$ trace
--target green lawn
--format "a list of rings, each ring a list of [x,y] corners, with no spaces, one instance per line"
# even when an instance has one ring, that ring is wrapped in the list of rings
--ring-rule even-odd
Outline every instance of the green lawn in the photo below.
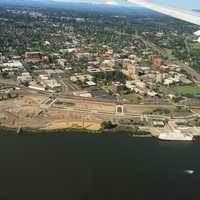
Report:
[[[139,102],[141,99],[142,98],[138,95],[134,93],[129,93],[131,94],[122,94],[121,96],[122,98],[127,100],[131,102]]]
[[[74,106],[74,103],[70,102],[58,101],[56,101],[55,104],[56,106],[63,107],[67,107]]]
[[[180,86],[175,88],[175,92],[178,94],[185,96],[195,96],[193,97],[198,96],[200,96],[200,87],[193,85],[189,86]]]

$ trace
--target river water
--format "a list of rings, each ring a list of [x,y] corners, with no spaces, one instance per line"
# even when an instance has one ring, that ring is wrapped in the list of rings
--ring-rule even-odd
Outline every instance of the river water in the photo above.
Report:
[[[51,199],[58,200],[132,200],[150,199],[155,200],[200,199],[200,144],[189,142],[161,142],[152,138],[133,138],[125,136],[115,135],[108,135],[100,136],[75,134],[77,135],[52,135],[0,136],[0,199],[3,200],[31,200],[47,200]]]

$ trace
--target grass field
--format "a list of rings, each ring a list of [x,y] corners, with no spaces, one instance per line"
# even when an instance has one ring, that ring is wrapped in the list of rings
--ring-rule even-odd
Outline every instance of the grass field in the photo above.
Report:
[[[124,94],[123,93],[122,98],[128,100],[130,102],[139,102],[141,99],[142,98],[138,95],[134,93],[129,93],[131,94]]]
[[[180,86],[175,88],[175,92],[178,94],[185,96],[195,96],[193,97],[198,96],[200,96],[200,87],[193,85],[189,86]]]
[[[55,104],[56,106],[63,107],[69,107],[74,106],[74,103],[62,101],[56,101]]]

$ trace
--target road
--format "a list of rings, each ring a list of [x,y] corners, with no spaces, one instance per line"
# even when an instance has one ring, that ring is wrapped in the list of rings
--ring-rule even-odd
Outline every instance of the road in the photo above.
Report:
[[[101,98],[92,98],[80,97],[71,95],[55,94],[50,93],[46,91],[38,91],[28,88],[21,86],[21,94],[24,95],[34,95],[40,96],[42,95],[47,97],[54,96],[59,99],[65,101],[76,101],[76,103],[81,102],[89,105],[91,104],[95,104],[98,108],[98,105],[111,105],[114,107],[119,103],[118,101],[117,100],[113,100]],[[123,103],[127,113],[136,113],[140,112],[140,114],[142,109],[143,113],[145,111],[151,110],[162,107],[163,108],[165,108],[173,110],[176,106],[174,103],[174,105],[167,102],[164,102],[161,104],[146,103],[134,104],[127,102],[120,102]],[[200,84],[200,74],[199,74],[194,70],[189,67],[184,65],[184,69],[187,69],[194,73],[194,75],[198,77],[198,78]],[[18,87],[17,85],[12,82],[11,84],[7,84],[9,83],[6,81],[4,82],[3,80],[4,85],[6,82],[6,84],[14,87]],[[199,107],[195,107],[196,110]],[[0,81],[1,84],[2,82],[2,81]]]
[[[67,89],[73,92],[74,91],[80,90],[80,88],[71,82],[72,81],[67,78],[62,81],[62,82],[66,88],[69,88]]]
[[[189,74],[191,75],[196,84],[200,85],[200,74],[196,71],[187,65],[186,64],[182,64],[179,66]]]

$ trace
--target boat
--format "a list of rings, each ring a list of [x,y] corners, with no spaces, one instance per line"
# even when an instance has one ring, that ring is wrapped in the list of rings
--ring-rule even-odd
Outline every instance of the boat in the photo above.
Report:
[[[188,169],[184,171],[185,173],[190,174],[194,174],[194,170],[190,170]]]

